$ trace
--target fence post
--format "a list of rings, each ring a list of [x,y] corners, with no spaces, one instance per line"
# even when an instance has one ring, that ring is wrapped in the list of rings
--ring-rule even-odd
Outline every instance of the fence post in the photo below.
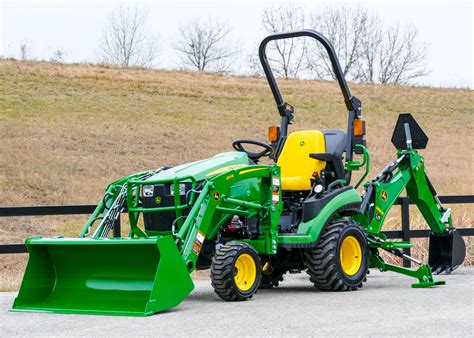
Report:
[[[120,213],[118,217],[114,222],[113,229],[113,237],[118,238],[116,237],[121,237],[121,219]]]
[[[402,197],[401,200],[401,212],[402,234],[402,241],[410,241],[410,224],[409,205],[409,201],[408,197]],[[407,259],[403,258],[403,266],[408,268],[411,267],[411,261]],[[411,256],[411,249],[409,248],[404,248],[403,250],[404,254]]]

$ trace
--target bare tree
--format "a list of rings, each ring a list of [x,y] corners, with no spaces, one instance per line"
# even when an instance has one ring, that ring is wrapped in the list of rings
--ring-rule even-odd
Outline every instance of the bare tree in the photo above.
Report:
[[[305,39],[298,41],[294,39],[287,39],[270,42],[267,48],[267,58],[277,66],[273,68],[279,76],[286,78],[296,78],[301,70],[303,65],[305,50]],[[290,31],[304,28],[305,22],[305,14],[303,8],[299,5],[288,3],[289,4],[268,7],[263,10],[262,17],[262,25],[263,31],[267,34],[278,33],[286,31]]]
[[[200,72],[211,70],[219,72],[225,72],[229,70],[233,58],[238,51],[238,47],[230,44],[228,40],[231,30],[227,24],[210,18],[205,22],[199,19],[178,27],[178,39],[173,46],[178,55],[182,65],[191,67]]]
[[[403,31],[398,24],[386,30],[385,34],[386,38],[383,42],[379,50],[379,56],[378,60],[379,64],[378,78],[378,82],[384,84],[405,84],[420,77],[426,76],[429,72],[426,62],[426,52],[427,48],[425,43],[421,43],[417,40],[418,32],[414,26],[407,26]]]
[[[29,41],[22,41],[20,44],[20,59],[21,61],[25,61],[29,59],[30,57],[31,46]]]
[[[64,60],[64,55],[65,53],[60,49],[58,49],[53,52],[53,56],[51,57],[51,61],[54,62],[62,63]]]
[[[366,9],[359,7],[339,6],[341,7],[328,7],[322,10],[317,14],[312,16],[311,26],[324,34],[332,43],[339,58],[344,75],[349,79],[357,82],[391,84],[405,84],[415,79],[429,74],[426,63],[426,45],[418,40],[418,33],[415,27],[410,25],[403,29],[398,25],[386,27],[378,15],[373,13],[369,13]],[[307,66],[321,79],[334,78],[333,70],[325,49],[320,44],[316,44],[308,51],[307,60]]]
[[[378,72],[378,65],[379,67],[378,59],[380,55],[380,51],[384,41],[383,26],[380,17],[377,15],[372,15],[367,18],[366,24],[363,30],[362,38],[360,42],[360,46],[358,58],[354,64],[354,70],[352,73],[352,77],[354,81],[366,83],[373,83],[377,82]]]
[[[325,8],[318,13],[311,16],[311,24],[312,28],[322,33],[333,45],[340,62],[344,76],[348,76],[354,65],[359,59],[362,47],[361,43],[363,39],[369,17],[368,11],[360,7],[344,6],[333,6]],[[328,78],[335,79],[333,69],[327,52],[323,46],[319,44],[312,44],[307,54],[307,67],[316,74],[318,78],[324,79]]]
[[[263,69],[260,62],[258,55],[255,53],[251,53],[246,55],[246,63],[248,67],[246,74],[249,76],[254,77],[260,77],[264,75]]]
[[[146,67],[151,66],[157,55],[158,51],[158,45],[156,37],[151,36],[148,21],[148,10],[138,4],[130,6],[119,5],[110,15],[106,26],[103,31],[103,40],[100,47],[105,61],[124,67],[135,66],[141,66]]]

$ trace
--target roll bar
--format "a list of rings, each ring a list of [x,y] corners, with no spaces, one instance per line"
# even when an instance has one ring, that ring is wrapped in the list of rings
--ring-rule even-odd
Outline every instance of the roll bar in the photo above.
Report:
[[[275,159],[277,159],[287,135],[288,124],[292,124],[294,110],[292,106],[284,101],[275,79],[267,58],[266,53],[267,44],[271,41],[300,37],[309,37],[315,39],[324,46],[329,56],[335,75],[343,96],[347,108],[349,112],[348,131],[347,129],[346,161],[352,160],[353,147],[356,142],[348,135],[353,135],[353,120],[361,118],[361,101],[351,94],[335,52],[333,47],[329,40],[320,33],[313,30],[304,29],[295,31],[272,34],[263,39],[259,47],[259,56],[263,69],[272,92],[279,112],[282,118],[279,141],[276,151]]]

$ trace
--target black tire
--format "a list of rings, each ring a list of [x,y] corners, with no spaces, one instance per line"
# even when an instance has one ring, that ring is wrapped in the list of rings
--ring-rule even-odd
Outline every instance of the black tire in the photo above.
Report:
[[[328,223],[320,235],[318,243],[316,247],[305,250],[305,262],[310,279],[317,288],[326,291],[353,291],[362,286],[365,281],[369,265],[369,250],[364,229],[357,222],[351,221],[338,220]],[[358,254],[354,255],[356,261],[355,265],[350,265],[356,272],[350,274],[345,271],[341,259],[341,247],[343,242],[346,238],[353,244],[353,237],[360,245],[361,261],[358,260]]]
[[[251,298],[258,288],[261,276],[261,265],[259,257],[256,251],[248,244],[240,242],[231,242],[218,247],[212,261],[211,268],[211,283],[216,294],[221,298],[227,301],[243,301]],[[255,278],[250,278],[249,281],[252,285],[248,285],[244,279],[241,283],[237,283],[239,271],[236,266],[240,262],[239,257],[247,262],[250,266],[249,268],[253,271],[252,263],[255,269]],[[249,274],[253,276],[254,273]],[[242,270],[240,273],[244,273]]]

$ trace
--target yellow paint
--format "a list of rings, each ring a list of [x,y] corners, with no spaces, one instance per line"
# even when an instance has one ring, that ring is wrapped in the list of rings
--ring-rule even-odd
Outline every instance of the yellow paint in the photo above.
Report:
[[[383,216],[384,214],[383,210],[379,207],[377,205],[376,210],[377,211]]]
[[[309,157],[309,154],[316,153],[326,153],[324,134],[316,130],[308,130],[306,131],[297,131],[290,134],[286,141],[283,149],[278,159],[278,164],[281,168],[282,186],[283,190],[311,190],[311,179],[314,172],[320,173],[326,166],[326,162],[315,159]]]
[[[213,176],[224,172],[230,170],[238,168],[245,166],[247,165],[245,164],[234,164],[236,165],[231,165],[223,167],[222,167],[207,174],[206,177]]]
[[[343,241],[341,245],[340,252],[340,260],[343,271],[346,275],[352,276],[356,274],[359,270],[361,266],[362,262],[362,250],[359,241],[353,236],[347,236]]]
[[[248,254],[241,254],[237,259],[234,266],[235,269],[234,278],[235,283],[238,289],[242,291],[246,291],[252,288],[256,280],[256,265],[254,259]]]
[[[239,175],[241,175],[251,172],[262,170],[266,169],[264,168],[255,168],[253,169],[249,169],[240,171]]]

